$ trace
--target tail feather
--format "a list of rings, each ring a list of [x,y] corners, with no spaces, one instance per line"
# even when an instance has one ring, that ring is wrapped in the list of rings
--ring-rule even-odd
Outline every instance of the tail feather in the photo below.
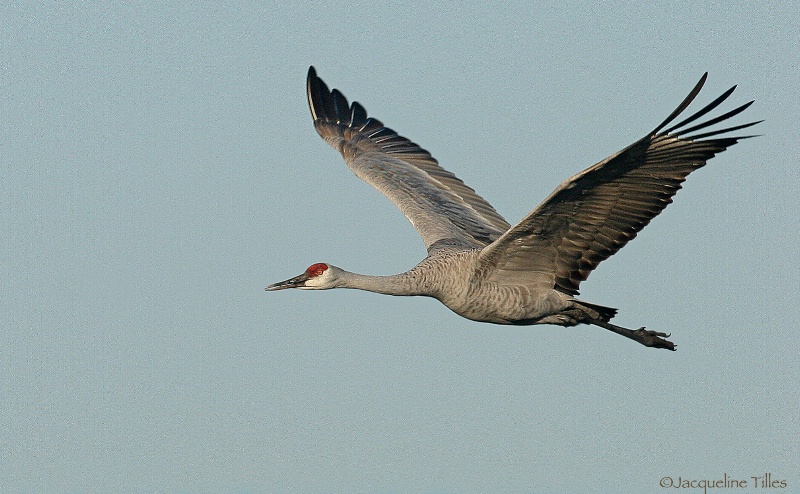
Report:
[[[618,309],[589,303],[581,301],[575,301],[580,305],[597,313],[598,315],[598,319],[604,322],[609,322],[617,313]]]

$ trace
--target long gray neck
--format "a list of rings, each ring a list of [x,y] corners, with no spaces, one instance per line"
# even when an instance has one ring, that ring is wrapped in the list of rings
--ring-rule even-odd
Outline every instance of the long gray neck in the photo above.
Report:
[[[413,271],[389,276],[378,276],[364,275],[341,270],[338,287],[343,288],[359,289],[382,294],[403,296],[422,295],[430,295],[430,292],[425,285]]]

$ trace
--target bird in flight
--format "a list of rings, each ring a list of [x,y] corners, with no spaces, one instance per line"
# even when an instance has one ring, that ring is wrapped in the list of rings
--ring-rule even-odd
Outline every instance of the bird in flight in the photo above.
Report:
[[[704,129],[734,117],[751,105],[752,101],[716,117],[689,126],[719,106],[734,92],[735,86],[692,115],[675,124],[670,125],[692,103],[706,81],[707,72],[678,107],[664,121],[642,139],[563,182],[540,205],[513,227],[485,200],[437,162],[427,151],[370,116],[357,101],[351,104],[338,89],[330,90],[311,66],[307,78],[307,94],[314,125],[319,135],[341,154],[353,173],[379,190],[405,214],[424,241],[429,255],[406,273],[387,276],[371,276],[349,272],[328,263],[315,263],[298,276],[266,287],[270,291],[292,288],[311,290],[351,288],[391,295],[434,297],[456,313],[473,321],[515,325],[554,324],[568,327],[580,324],[596,325],[650,347],[676,350],[668,334],[641,328],[634,330],[609,323],[618,310],[577,299],[580,285],[599,264],[624,246],[670,203],[688,175],[739,140],[753,136],[733,136],[729,133],[760,123],[752,122],[710,131]]]

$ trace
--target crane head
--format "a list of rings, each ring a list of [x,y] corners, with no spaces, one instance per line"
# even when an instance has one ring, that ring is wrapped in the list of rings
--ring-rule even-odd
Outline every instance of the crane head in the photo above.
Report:
[[[310,290],[329,289],[335,287],[336,273],[339,269],[326,263],[315,263],[306,269],[304,273],[284,281],[272,284],[265,288],[268,291],[272,291],[292,288],[296,288]]]

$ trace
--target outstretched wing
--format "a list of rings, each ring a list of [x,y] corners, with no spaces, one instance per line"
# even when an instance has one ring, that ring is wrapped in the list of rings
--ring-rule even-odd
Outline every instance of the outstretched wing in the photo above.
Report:
[[[624,246],[670,203],[686,177],[713,157],[747,136],[732,137],[726,134],[760,123],[754,122],[699,134],[687,135],[735,116],[751,105],[752,101],[724,114],[688,128],[683,128],[719,106],[735,90],[734,86],[698,112],[669,128],[662,130],[683,112],[699,93],[707,77],[707,72],[687,97],[667,119],[647,136],[621,151],[565,181],[536,209],[481,252],[481,262],[488,279],[503,283],[515,283],[553,288],[576,296],[580,284],[599,264]]]
[[[356,175],[376,188],[401,209],[422,237],[429,252],[441,247],[481,248],[500,237],[510,226],[494,208],[454,175],[440,167],[437,162],[427,151],[383,125],[379,120],[368,117],[365,109],[357,101],[349,105],[347,99],[336,89],[330,91],[311,66],[308,73],[307,88],[309,104],[317,132],[333,147],[338,150]]]

